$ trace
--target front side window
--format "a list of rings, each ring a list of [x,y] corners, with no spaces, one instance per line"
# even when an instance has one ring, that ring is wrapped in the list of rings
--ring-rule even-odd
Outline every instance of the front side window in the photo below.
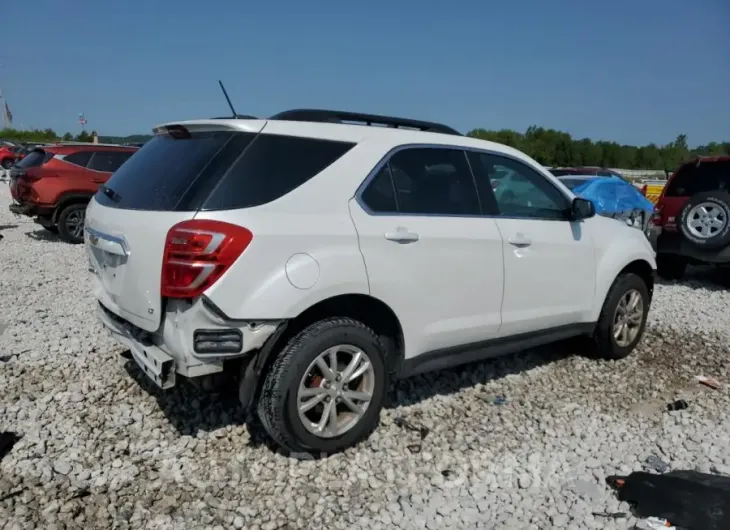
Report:
[[[386,167],[371,182],[362,194],[362,200],[372,211],[380,211],[378,205],[396,206],[399,213],[414,215],[479,215],[481,212],[474,182],[464,150],[440,148],[409,148],[397,152],[390,158]],[[390,186],[386,185],[390,179]],[[391,199],[388,194],[394,195]]]
[[[570,205],[569,199],[542,175],[525,164],[510,158],[492,154],[477,154],[470,157],[472,164],[478,166],[475,175],[483,197],[486,187],[492,188],[499,215],[506,217],[514,217],[553,220],[566,220],[566,211]],[[489,182],[480,184],[480,179],[489,179]]]

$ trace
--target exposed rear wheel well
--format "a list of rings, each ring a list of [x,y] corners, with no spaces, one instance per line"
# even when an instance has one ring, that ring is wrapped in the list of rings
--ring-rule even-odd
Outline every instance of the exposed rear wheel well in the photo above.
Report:
[[[653,295],[654,281],[655,281],[653,268],[647,261],[639,259],[630,263],[618,274],[621,275],[628,273],[632,273],[636,274],[643,279],[651,296]]]
[[[403,356],[404,343],[402,327],[396,315],[388,305],[381,301],[368,295],[358,294],[347,294],[333,297],[322,301],[312,306],[290,321],[286,331],[279,340],[282,345],[300,331],[315,322],[330,317],[347,317],[357,320],[372,329],[382,340],[386,349],[386,362],[389,370],[395,370]]]

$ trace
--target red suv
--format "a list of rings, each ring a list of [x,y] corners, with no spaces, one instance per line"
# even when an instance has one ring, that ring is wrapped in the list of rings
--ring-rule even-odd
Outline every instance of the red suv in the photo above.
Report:
[[[688,264],[705,264],[730,265],[730,155],[729,156],[699,157],[682,165],[669,179],[658,201],[653,221],[658,233],[655,242],[657,256],[658,274],[667,279],[678,279],[682,277]]]
[[[12,213],[32,217],[41,225],[50,231],[57,233],[66,241],[72,243],[82,243],[85,213],[87,203],[97,190],[138,148],[118,145],[61,143],[34,149],[10,170],[10,188],[14,202],[9,206]]]
[[[22,156],[20,147],[15,145],[7,144],[9,143],[0,142],[0,167],[3,169],[9,169],[19,160],[24,157]]]

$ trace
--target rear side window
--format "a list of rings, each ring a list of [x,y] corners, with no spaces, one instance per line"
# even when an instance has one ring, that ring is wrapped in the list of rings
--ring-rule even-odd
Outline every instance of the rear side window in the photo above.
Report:
[[[91,158],[92,152],[90,151],[81,151],[69,154],[63,158],[64,161],[85,168]]]
[[[560,180],[568,189],[572,190],[577,187],[589,181],[588,179],[577,179],[565,178],[561,178]]]
[[[130,158],[133,153],[121,151],[111,151],[97,151],[93,153],[87,167],[92,170],[102,172],[112,173],[118,170],[125,161]]]
[[[349,151],[356,144],[336,141],[279,135],[259,134],[234,163],[205,203],[202,209],[209,210],[234,209],[258,206],[275,200],[285,195],[317,175]]]
[[[195,184],[202,172],[212,165],[213,160],[236,134],[228,131],[217,131],[213,132],[194,132],[187,138],[173,138],[167,135],[157,135],[149,141],[115,172],[107,182],[105,187],[114,191],[114,199],[101,192],[96,194],[96,200],[102,205],[125,209],[167,211],[176,210],[184,194]],[[252,137],[253,135],[240,134],[244,137]],[[189,209],[198,209],[193,205]]]
[[[373,179],[361,194],[361,199],[370,211],[378,213],[397,213],[415,215],[479,215],[481,211],[474,180],[464,151],[456,149],[438,148],[411,148],[397,152],[390,158],[388,163]]]
[[[680,167],[668,184],[665,193],[665,197],[688,197],[698,193],[717,190],[730,190],[730,160],[725,160],[721,161],[711,161],[686,164]]]
[[[37,149],[32,151],[22,159],[16,163],[15,167],[23,169],[28,169],[34,167],[38,167],[46,163],[54,156],[53,153],[48,152],[40,149]]]

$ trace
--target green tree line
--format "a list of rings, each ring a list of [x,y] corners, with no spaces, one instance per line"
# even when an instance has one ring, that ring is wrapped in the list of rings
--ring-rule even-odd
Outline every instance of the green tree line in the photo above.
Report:
[[[94,131],[89,132],[85,131],[75,135],[69,132],[59,135],[53,129],[37,129],[29,130],[7,129],[0,129],[0,140],[5,140],[23,143],[39,143],[63,141],[91,142]],[[151,135],[132,135],[124,137],[118,136],[99,136],[99,143],[138,143],[145,142],[151,138]]]
[[[664,145],[651,144],[643,146],[624,145],[608,141],[594,141],[588,138],[575,139],[565,132],[534,126],[530,126],[524,134],[508,129],[497,131],[477,129],[471,131],[467,134],[473,137],[502,143],[523,151],[542,164],[548,166],[596,166],[626,169],[664,169],[673,170],[681,163],[696,156],[704,156],[730,154],[730,142],[714,142],[691,149],[688,144],[686,135],[680,133],[674,141]]]
[[[624,145],[609,141],[594,141],[588,138],[574,139],[569,133],[535,126],[531,126],[523,133],[508,129],[493,131],[482,129],[476,129],[469,132],[468,136],[497,142],[511,146],[524,152],[546,166],[572,166],[581,165],[628,169],[673,170],[682,162],[695,156],[730,154],[730,142],[713,142],[693,148],[688,147],[687,135],[681,134],[674,141],[664,145],[651,144],[643,146]],[[0,139],[23,142],[91,141],[91,134],[85,131],[76,135],[66,133],[60,136],[53,129],[35,130],[25,130],[5,129],[0,131]],[[113,136],[99,136],[99,143],[134,143],[147,141],[151,135],[133,135],[125,137]]]

